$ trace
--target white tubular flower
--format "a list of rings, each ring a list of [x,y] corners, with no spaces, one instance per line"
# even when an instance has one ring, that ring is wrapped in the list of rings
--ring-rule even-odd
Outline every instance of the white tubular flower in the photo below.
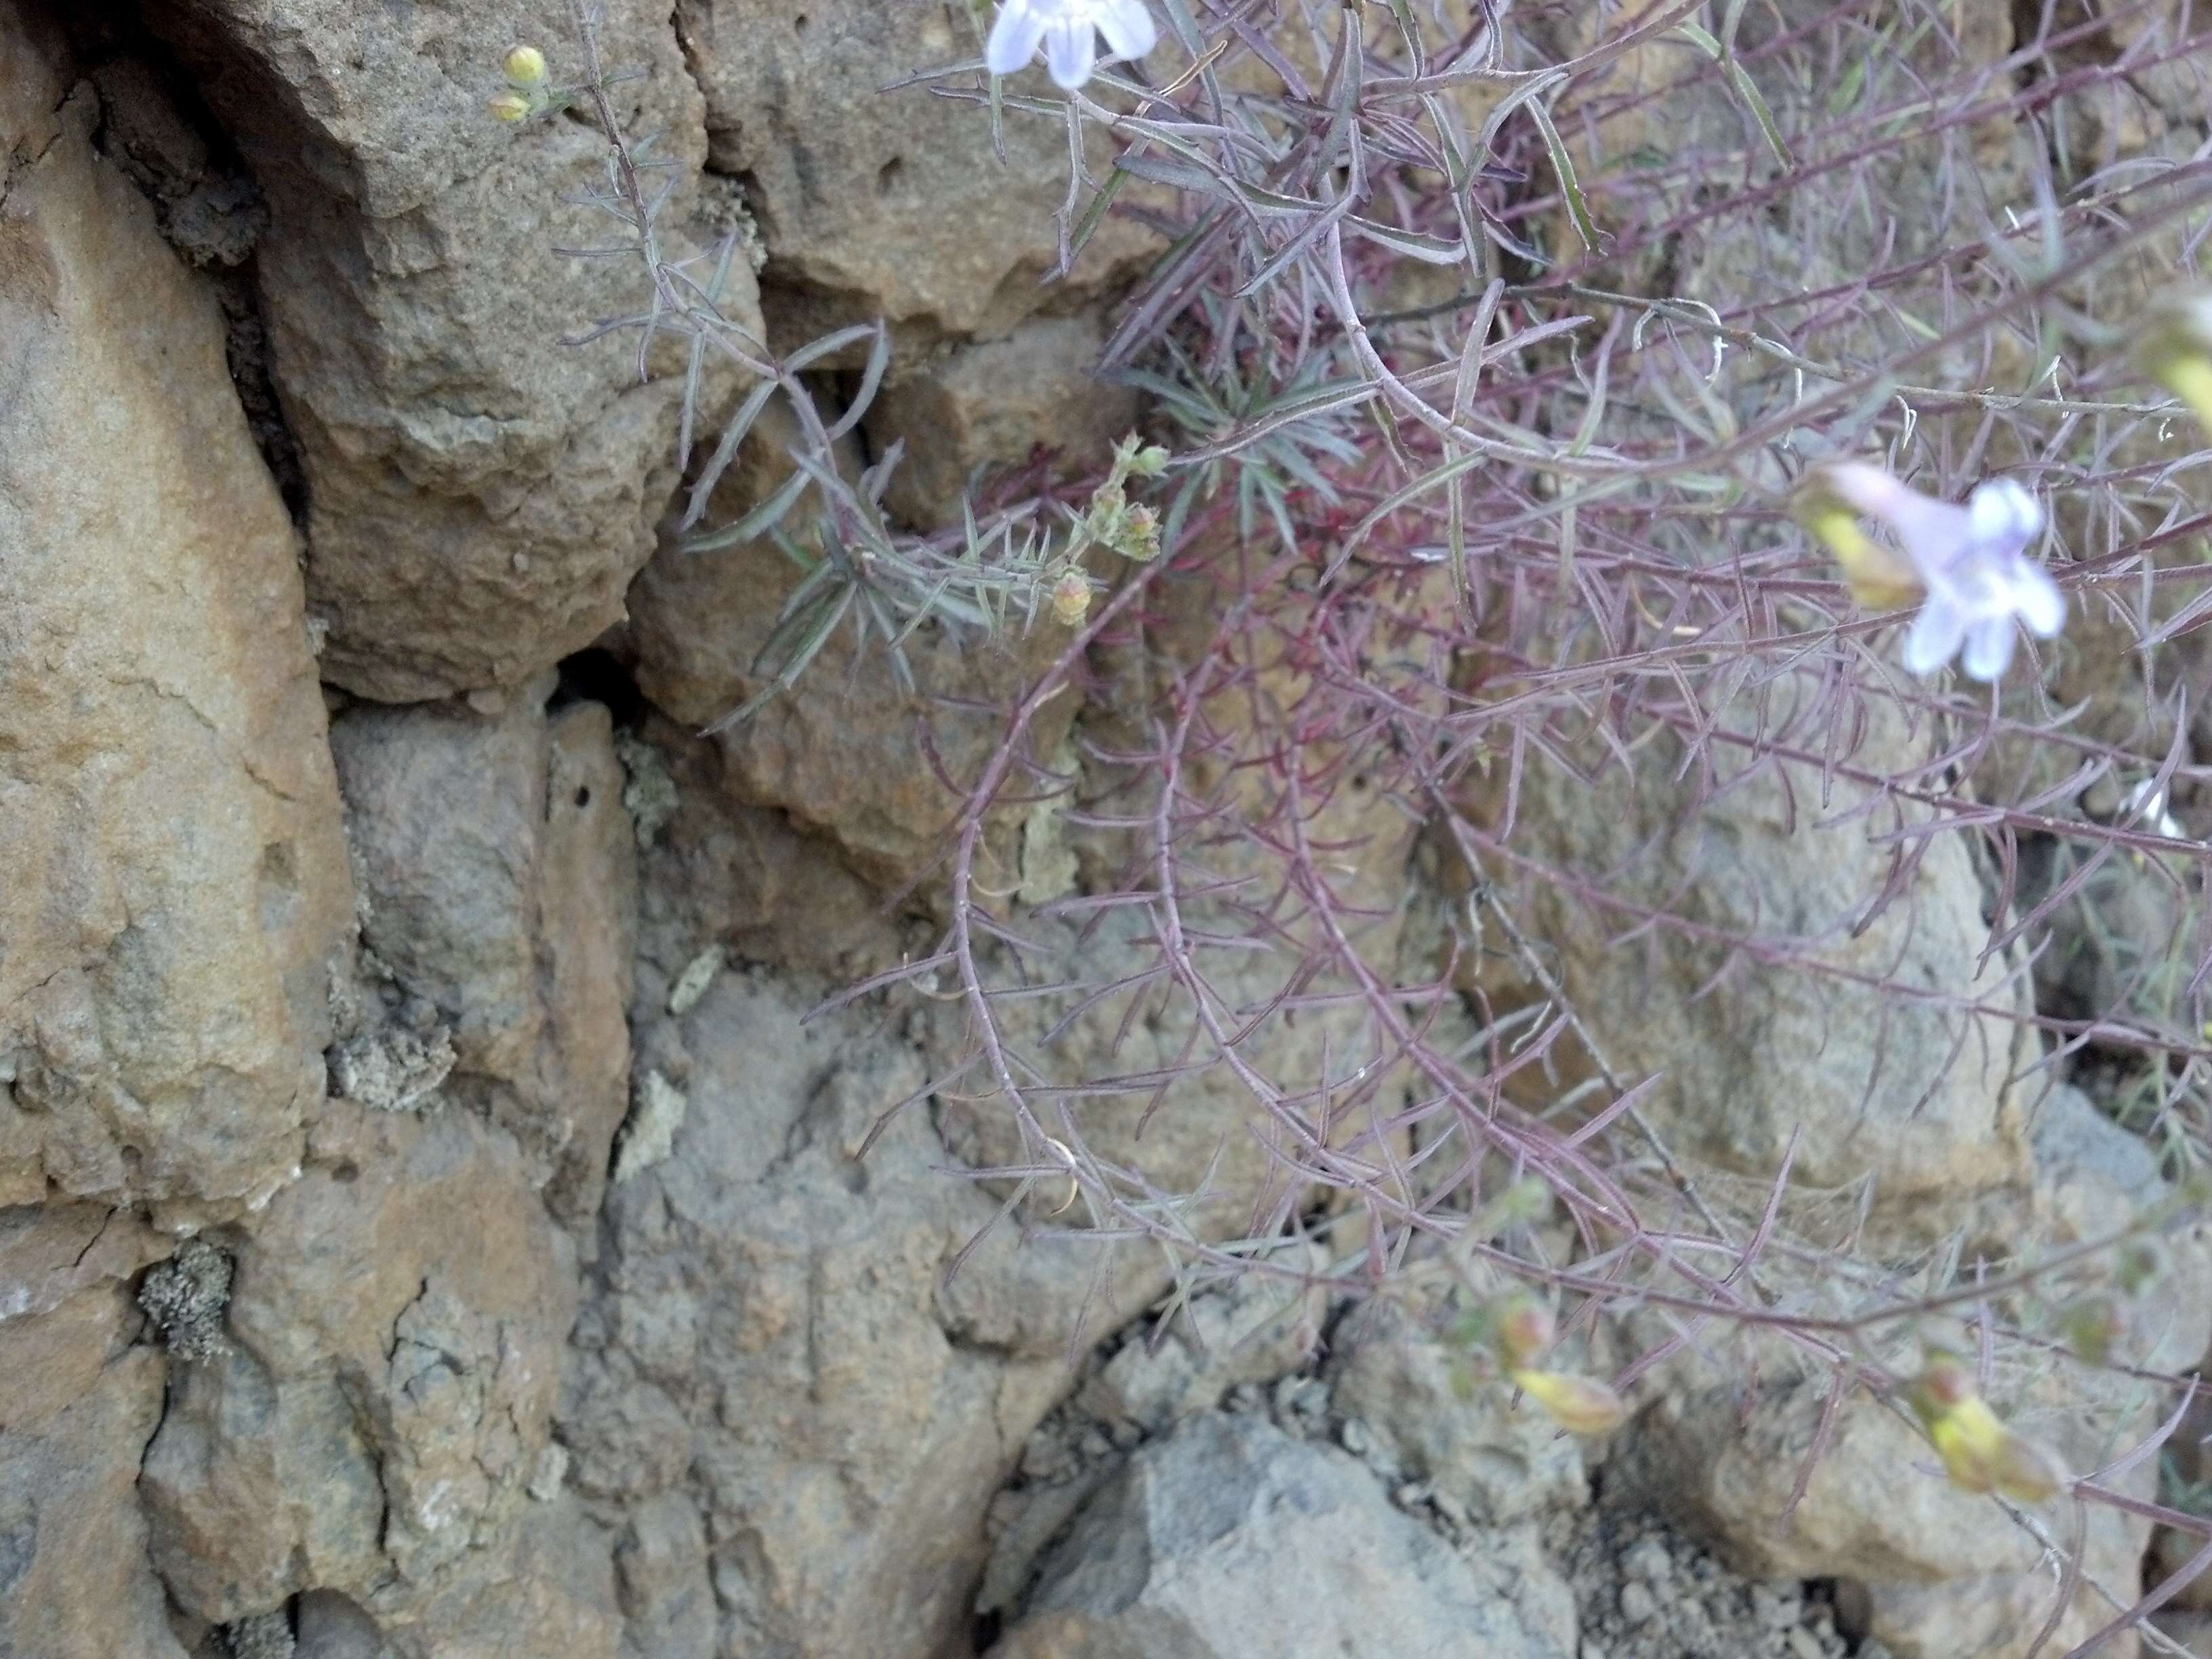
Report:
[[[2064,599],[2049,574],[2024,555],[2044,526],[2043,509],[2027,490],[2011,479],[1994,480],[1977,487],[1963,506],[1942,502],[1911,489],[1877,467],[1858,463],[1837,463],[1826,469],[1826,483],[1837,498],[1889,529],[1928,592],[1905,644],[1904,664],[1913,673],[1929,674],[1945,665],[1964,647],[1964,670],[1972,678],[1990,682],[2002,675],[2015,649],[2015,619],[2041,638],[2056,636],[2064,622]]]
[[[1026,65],[1042,46],[1051,77],[1061,88],[1072,90],[1085,83],[1095,67],[1096,34],[1103,34],[1115,59],[1130,60],[1144,57],[1158,41],[1157,26],[1142,0],[1004,0],[987,43],[987,64],[993,75],[1011,75]]]

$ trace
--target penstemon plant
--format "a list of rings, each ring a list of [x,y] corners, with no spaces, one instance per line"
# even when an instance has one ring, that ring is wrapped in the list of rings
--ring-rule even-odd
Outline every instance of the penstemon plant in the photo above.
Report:
[[[956,796],[938,945],[845,995],[951,998],[964,1038],[928,1091],[975,1116],[1010,1220],[1159,1253],[1183,1297],[1243,1275],[1382,1296],[1442,1276],[1469,1316],[1468,1362],[1582,1430],[1613,1427],[1640,1377],[1712,1331],[1752,1332],[1919,1425],[1954,1482],[2033,1509],[2061,1492],[2212,1540],[2204,1520],[2129,1493],[2119,1477],[2175,1431],[2191,1379],[2132,1360],[2113,1334],[2154,1300],[2158,1243],[2202,1219],[2212,1115],[2212,942],[2203,899],[2212,775],[2191,748],[2211,611],[2212,315],[2198,266],[2212,218],[2212,152],[2172,110],[2212,42],[2049,0],[1996,42],[1964,40],[1972,10],[1920,0],[1787,3],[1013,0],[975,10],[979,56],[921,77],[988,123],[1058,123],[1074,161],[1059,226],[1063,276],[1111,214],[1153,228],[1160,256],[1116,309],[1103,363],[1151,396],[1154,428],[1087,485],[1030,490],[934,536],[896,532],[880,512],[884,465],[848,479],[838,449],[884,374],[883,331],[848,331],[779,360],[720,314],[716,263],[662,252],[647,164],[613,118],[588,27],[582,87],[554,95],[510,62],[506,118],[579,97],[598,111],[611,154],[605,206],[648,274],[649,309],[611,324],[729,360],[755,380],[695,471],[686,525],[701,550],[770,536],[806,571],[763,660],[775,695],[841,626],[893,652],[915,626],[1070,630]],[[2011,1091],[2086,1080],[2158,1144],[2172,1189],[2111,1236],[2045,1251],[1982,1236],[1880,1239],[1872,1182],[1826,1232],[1793,1187],[1795,1139],[1758,1169],[1717,1167],[1614,1052],[1632,1015],[1591,1000],[1555,933],[1692,954],[1720,1008],[1749,980],[1880,1010],[1871,1023],[1925,1018],[1954,1034],[1945,1069],[2008,1042]],[[1658,886],[1547,843],[1527,801],[1541,777],[1664,793],[1674,825],[1765,790],[1782,816],[1889,849],[1886,868],[1826,915],[1708,904],[1731,872],[1708,863]],[[2086,1388],[2122,1378],[2161,1401],[2135,1452],[2064,1477],[1984,1393],[2063,1360]],[[1984,961],[1950,985],[1849,945],[1911,907],[1941,848],[1978,875]],[[1075,890],[1010,899],[986,829],[1016,785],[1083,845]],[[775,396],[797,416],[791,481],[732,526],[702,524],[715,483]],[[1144,1166],[1146,1126],[1228,1098],[1243,1113],[1194,1188],[1165,1188]],[[2100,937],[2111,879],[2130,872],[2169,921],[2074,1001],[2069,941]],[[1659,1316],[1668,1334],[1601,1378],[1553,1345],[1601,1313]],[[2120,101],[2167,132],[2161,149],[2087,146],[2087,114]],[[801,372],[860,343],[872,355],[846,408],[819,410]],[[2142,1626],[2155,1604],[2092,1587],[2089,1647]],[[1044,750],[1042,714],[1073,689],[1088,700],[1073,763]],[[1929,1101],[1943,1079],[1880,1074],[1864,1090]],[[1344,1244],[1324,1271],[1302,1245],[1321,1234]]]

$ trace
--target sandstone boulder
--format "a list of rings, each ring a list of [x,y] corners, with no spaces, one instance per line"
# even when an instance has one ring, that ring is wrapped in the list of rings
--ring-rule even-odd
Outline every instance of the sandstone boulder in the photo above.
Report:
[[[155,1205],[175,1224],[241,1213],[290,1178],[320,1085],[332,963],[349,927],[351,903],[291,528],[228,380],[216,299],[162,241],[148,201],[92,147],[100,106],[40,15],[0,6],[0,125],[13,165],[0,232],[0,331],[9,342],[9,395],[0,401],[0,857],[11,874],[0,902],[0,1202],[37,1201],[53,1193]]]

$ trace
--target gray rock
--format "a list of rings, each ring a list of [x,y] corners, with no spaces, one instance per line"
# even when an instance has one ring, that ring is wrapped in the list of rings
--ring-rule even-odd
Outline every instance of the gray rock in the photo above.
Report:
[[[1338,1328],[1328,1371],[1336,1409],[1362,1419],[1387,1443],[1404,1470],[1434,1486],[1439,1504],[1451,1499],[1480,1524],[1501,1525],[1576,1506],[1588,1498],[1581,1446],[1529,1402],[1515,1410],[1509,1389],[1472,1378],[1465,1355],[1453,1352],[1391,1304],[1378,1298],[1355,1310]]]
[[[633,1004],[641,1045],[690,1097],[669,1155],[611,1188],[603,1214],[601,1255],[577,1328],[560,1412],[560,1437],[574,1455],[568,1485],[620,1527],[631,1647],[656,1659],[698,1659],[720,1650],[770,1652],[784,1659],[902,1659],[938,1650],[966,1627],[986,1549],[983,1516],[1035,1425],[1070,1381],[1068,1355],[1097,1254],[1079,1244],[995,1234],[946,1282],[946,1270],[998,1212],[988,1195],[945,1173],[946,1152],[921,1110],[898,1116],[861,1160],[858,1150],[882,1111],[923,1084],[921,1055],[873,1014],[856,1011],[801,1025],[817,990],[757,968],[725,969],[680,1018],[667,1014],[666,988],[699,950],[688,918],[646,935],[653,962]],[[1135,1253],[1097,1297],[1095,1319],[1125,1319],[1158,1291],[1158,1269]],[[699,1528],[714,1544],[702,1569],[691,1540]]]
[[[363,902],[363,941],[404,991],[428,1003],[451,1036],[450,1091],[473,1100],[516,1137],[562,1218],[579,1222],[595,1212],[613,1137],[629,1106],[629,1004],[636,899],[635,849],[607,710],[578,702],[548,718],[533,694],[489,720],[450,708],[353,708],[331,728]],[[436,1036],[398,1095],[419,1093],[445,1059]],[[388,1109],[392,1088],[361,1093],[361,1079],[345,1093]],[[407,1037],[371,1034],[365,1042],[407,1047]]]
[[[1331,1448],[1295,1440],[1255,1417],[1215,1414],[1195,1418],[1135,1453],[1124,1470],[1085,1509],[1061,1544],[1048,1553],[1025,1614],[993,1651],[993,1659],[1253,1659],[1263,1654],[1328,1654],[1350,1659],[1434,1659],[1476,1652],[1494,1659],[1565,1659],[1573,1648],[1528,1625],[1513,1605],[1435,1534],[1390,1506],[1382,1486],[1357,1461]]]
[[[1085,1384],[1076,1401],[1082,1411],[1109,1425],[1126,1424],[1156,1431],[1177,1419],[1214,1408],[1230,1390],[1243,1382],[1271,1383],[1303,1364],[1316,1345],[1326,1309],[1326,1293],[1321,1290],[1257,1273],[1222,1288],[1198,1295],[1182,1306],[1164,1331],[1144,1328],[1133,1334]],[[1313,1266],[1322,1266],[1322,1252],[1315,1250]]]

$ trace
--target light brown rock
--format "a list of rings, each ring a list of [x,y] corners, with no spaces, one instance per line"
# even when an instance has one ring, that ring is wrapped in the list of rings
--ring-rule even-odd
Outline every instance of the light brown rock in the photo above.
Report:
[[[92,148],[99,105],[37,20],[11,4],[0,11],[0,125],[11,162],[0,222],[0,322],[15,391],[0,403],[0,861],[9,872],[0,921],[0,1203],[68,1194],[159,1204],[173,1221],[240,1213],[288,1180],[300,1153],[303,1121],[320,1097],[330,965],[350,924],[350,898],[290,526],[228,380],[216,301],[159,238],[150,205]]]
[[[885,494],[885,505],[908,524],[923,531],[960,522],[963,490],[978,468],[1024,463],[1036,449],[1057,453],[1066,471],[1104,474],[1115,443],[1136,428],[1139,403],[1133,389],[1093,374],[1105,331],[1094,316],[1029,320],[1005,337],[955,347],[940,356],[904,367],[885,387],[863,423],[878,453],[902,441],[906,453]]]
[[[1680,749],[1662,736],[1626,776],[1615,756],[1587,744],[1567,757],[1595,775],[1589,781],[1535,754],[1517,780],[1508,844],[1519,864],[1492,857],[1485,872],[1626,1083],[1660,1075],[1643,1109],[1676,1154],[1761,1184],[1771,1180],[1795,1136],[1792,1181],[1807,1188],[1850,1188],[1869,1179],[1881,1223],[1925,1233],[1958,1222],[1977,1195],[2024,1184],[2029,1173],[2026,1107],[2039,1086],[2014,1079],[2033,1054],[2021,1026],[1915,997],[1922,989],[2008,1006],[2018,994],[2002,957],[1982,962],[1989,935],[1966,845],[1954,836],[1909,843],[1923,857],[1900,872],[1891,809],[1856,816],[1864,787],[1814,765],[1778,763],[1724,789],[1675,775]],[[1503,939],[1485,936],[1492,947],[1467,969],[1510,1006],[1534,984]],[[1909,753],[1903,734],[1871,719],[1866,738],[1838,750],[1838,763],[1883,772]],[[1487,835],[1508,837],[1507,790],[1503,770],[1469,795],[1470,816]],[[1721,941],[1735,934],[1765,942],[1797,940],[1817,967],[1735,959]],[[1589,1066],[1571,1037],[1558,1052],[1561,1081],[1522,1080],[1547,1098]],[[1661,908],[1691,926],[1644,928],[1640,907]],[[1582,902],[1574,884],[1596,883],[1619,906]],[[1742,759],[1724,744],[1714,754],[1724,781]],[[1864,980],[1901,985],[1905,995],[1886,994]]]
[[[944,784],[920,739],[924,721],[945,773],[955,781],[975,776],[1005,729],[1001,713],[1066,641],[1066,632],[1043,622],[1025,635],[1018,616],[998,637],[924,623],[902,644],[915,690],[902,685],[879,631],[860,641],[852,618],[839,626],[795,686],[713,738],[720,765],[688,770],[713,775],[728,800],[784,814],[796,829],[833,842],[853,868],[880,886],[897,886],[938,858],[961,799]],[[670,719],[697,731],[732,713],[773,679],[775,663],[759,660],[801,572],[768,540],[708,551],[686,551],[672,532],[630,591],[629,641],[641,690]],[[795,422],[773,404],[738,461],[719,485],[708,523],[732,522],[767,497],[787,475]],[[1060,699],[1039,722],[1035,742],[1048,752],[1072,718],[1072,699]],[[784,527],[798,532],[804,505]]]
[[[1789,1500],[1812,1449],[1827,1389],[1825,1376],[1766,1384],[1747,1395],[1724,1387],[1669,1396],[1638,1420],[1616,1478],[1680,1517],[1741,1571],[1756,1577],[1835,1577],[1850,1583],[1862,1626],[1902,1659],[1943,1659],[1966,1653],[1984,1659],[2021,1659],[2052,1605],[2042,1543],[1991,1500],[1952,1486],[1929,1443],[1894,1412],[1863,1395],[1846,1401],[1794,1512]],[[2122,1409],[2128,1402],[2084,1400],[2066,1382],[2028,1391],[2008,1384],[1995,1402],[2006,1416],[2076,1473],[2094,1468],[2142,1426]],[[2088,1506],[2084,1571],[2124,1606],[2133,1600],[2148,1527],[2104,1505]],[[2069,1646],[2084,1638],[2114,1610],[2098,1590],[2083,1584],[2058,1627],[2057,1641]],[[2042,1517],[2056,1536],[2069,1536],[2061,1506]],[[2130,1475],[2125,1484],[2148,1497],[2147,1476]]]
[[[453,1108],[416,1116],[340,1105],[319,1127],[309,1171],[271,1204],[250,1247],[240,1249],[222,1357],[173,1372],[169,1409],[146,1455],[142,1487],[153,1520],[155,1555],[172,1595],[191,1613],[219,1622],[263,1611],[307,1588],[334,1589],[404,1626],[477,1552],[502,1548],[543,1448],[576,1287],[573,1249],[544,1212],[511,1138],[469,1113]]]
[[[90,1318],[103,1328],[94,1342],[107,1350],[70,1404],[35,1424],[11,1423],[0,1441],[0,1651],[40,1656],[129,1654],[151,1659],[182,1659],[185,1651],[170,1632],[161,1585],[148,1562],[146,1524],[134,1491],[141,1450],[162,1415],[162,1365],[158,1355],[143,1347],[125,1348],[118,1296],[88,1291],[99,1305]],[[0,1364],[25,1359],[0,1328]]]

